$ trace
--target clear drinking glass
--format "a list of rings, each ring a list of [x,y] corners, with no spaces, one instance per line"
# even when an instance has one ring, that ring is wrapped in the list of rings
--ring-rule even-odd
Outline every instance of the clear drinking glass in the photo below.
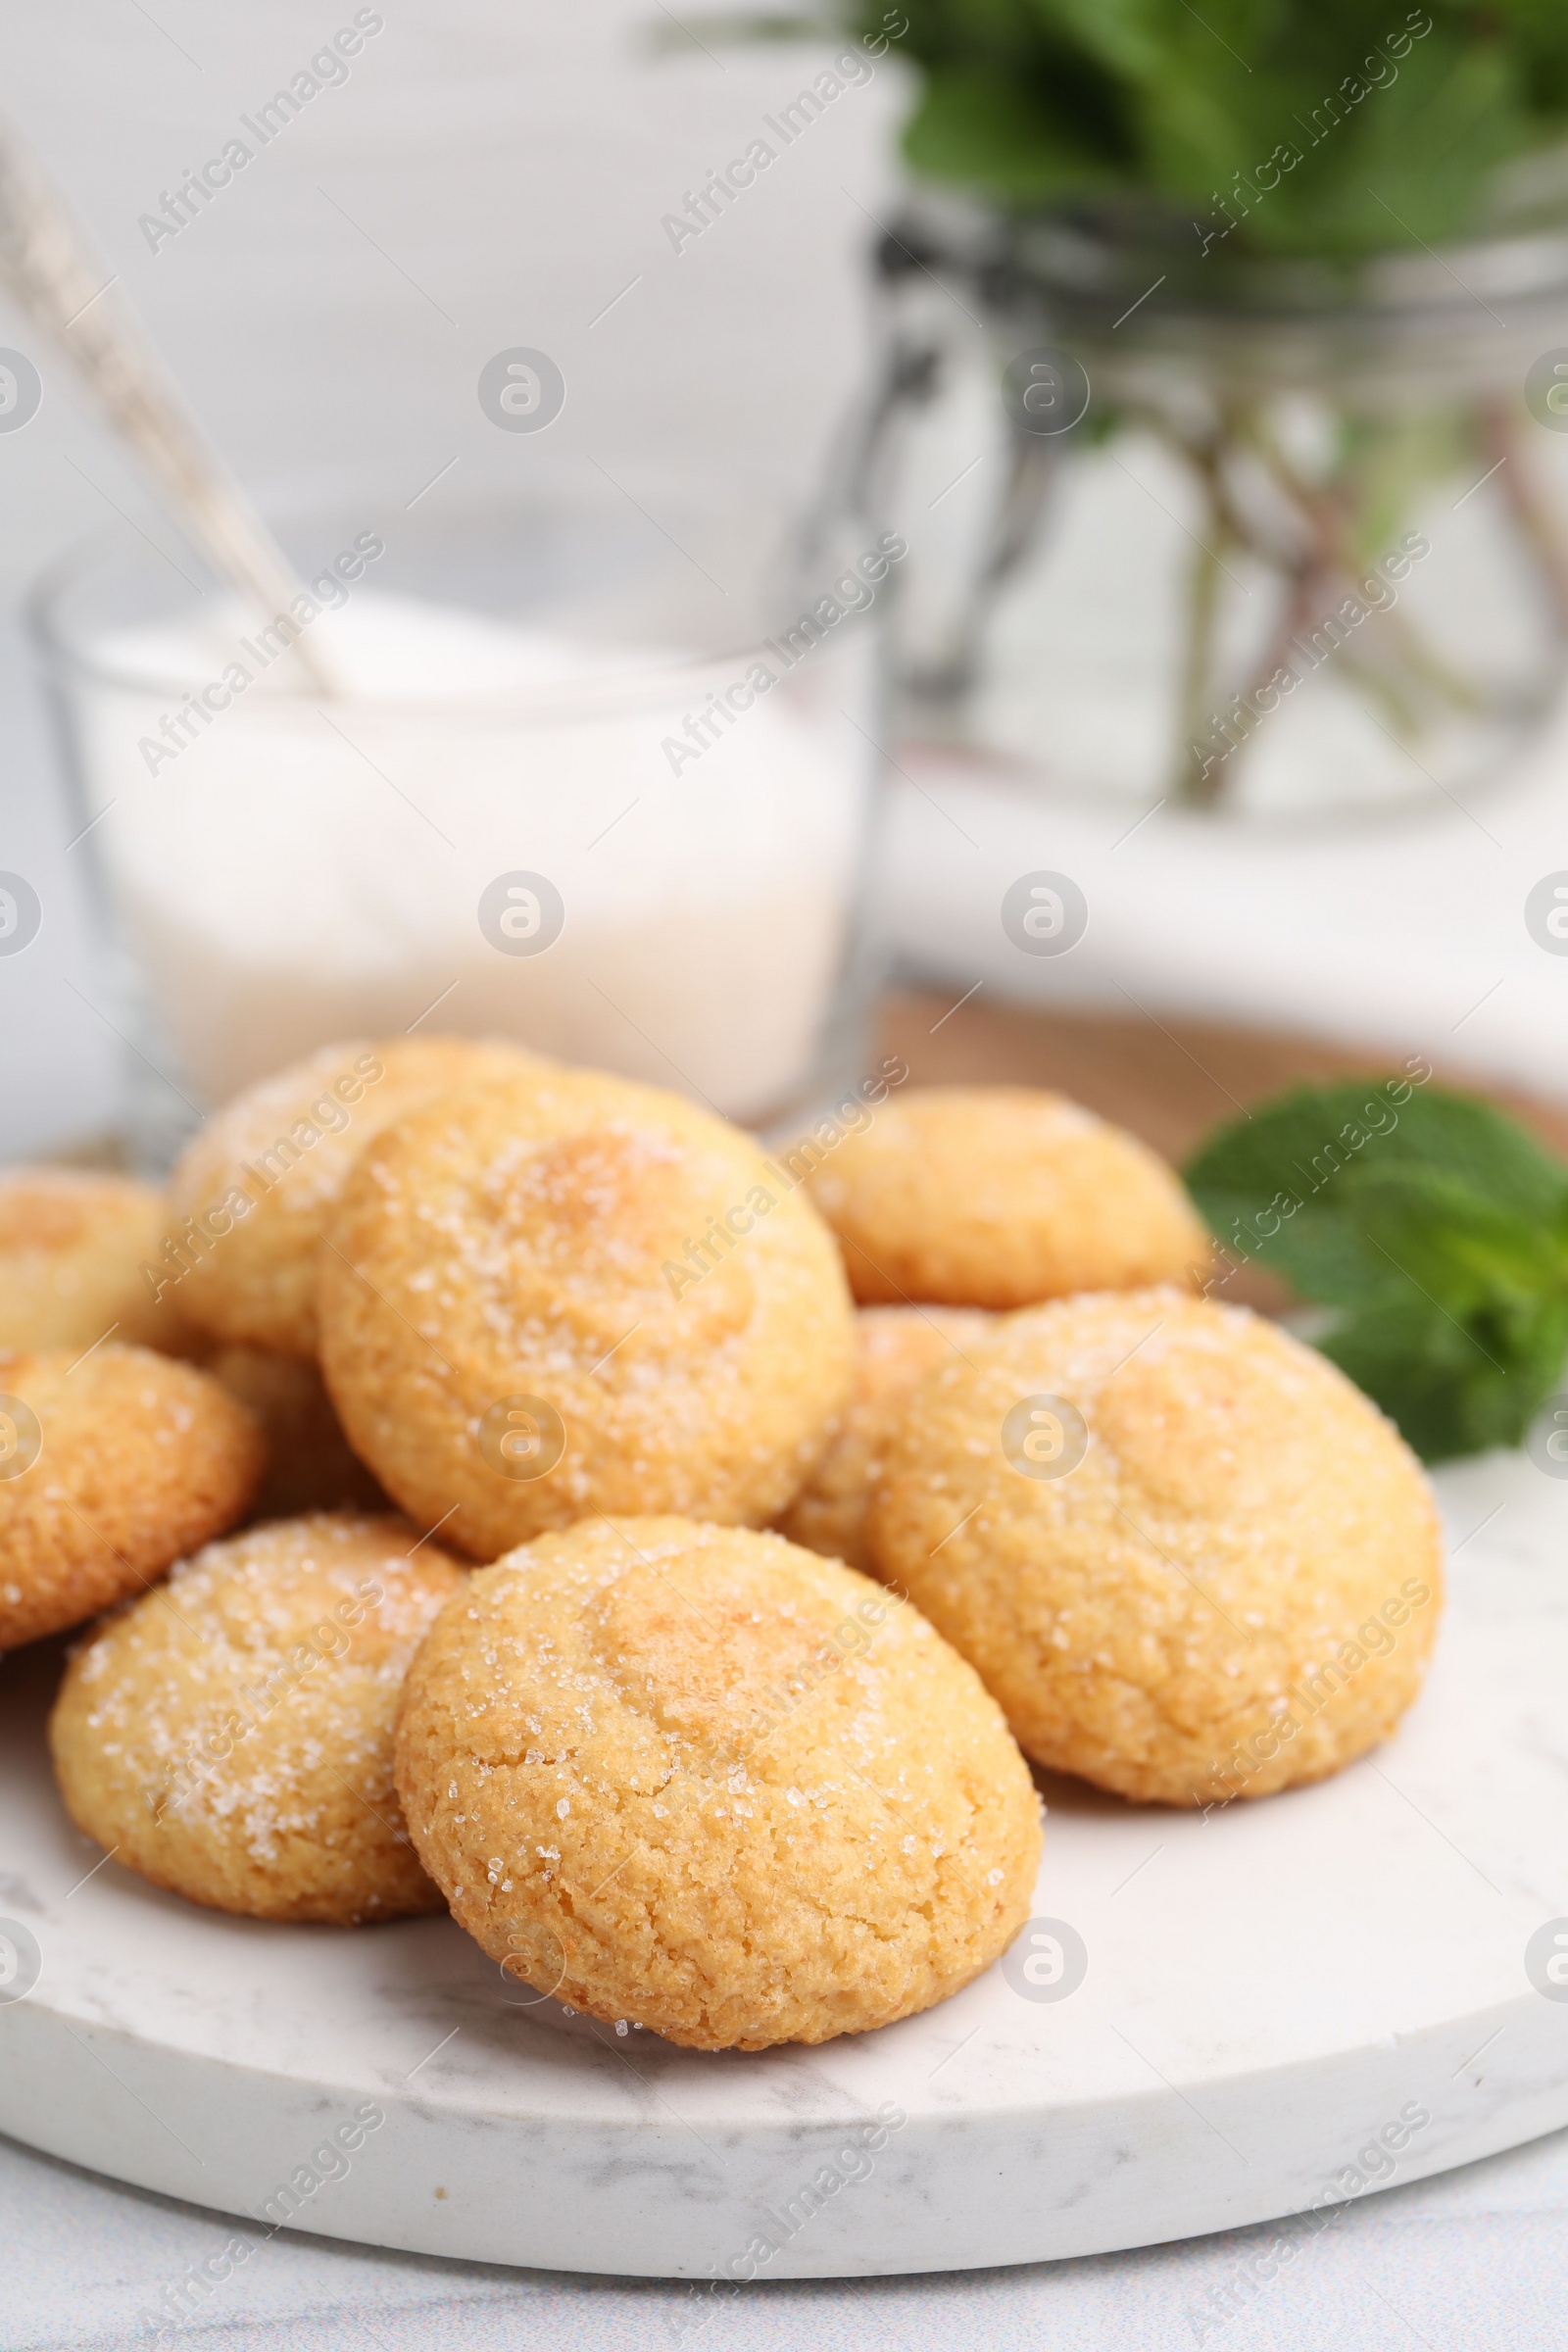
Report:
[[[34,632],[55,690],[116,961],[114,1019],[132,1049],[134,1148],[143,1163],[165,1162],[201,1111],[310,1049],[342,1037],[445,1030],[511,1037],[550,1054],[670,1087],[771,1133],[859,1073],[865,1007],[881,962],[865,893],[882,782],[876,640],[891,565],[875,542],[817,546],[809,576],[768,553],[780,543],[757,513],[652,514],[619,494],[603,504],[542,501],[442,517],[356,513],[281,533],[309,593],[287,616],[252,614],[182,555],[177,566],[129,531],[76,553],[40,586]]]

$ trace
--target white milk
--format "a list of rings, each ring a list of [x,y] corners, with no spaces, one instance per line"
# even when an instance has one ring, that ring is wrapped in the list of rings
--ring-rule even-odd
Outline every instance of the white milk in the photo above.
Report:
[[[84,680],[77,686],[82,763],[98,841],[132,946],[191,1087],[211,1102],[334,1037],[420,1029],[491,1033],[687,1092],[742,1119],[778,1105],[810,1074],[838,979],[859,868],[874,754],[846,712],[855,659],[826,644],[673,773],[665,741],[681,739],[688,715],[746,676],[749,657],[660,678],[661,658],[604,654],[457,611],[366,591],[311,627],[344,688],[332,701],[302,694],[298,660],[282,656],[171,758],[160,723],[182,707],[177,687]],[[216,681],[254,630],[238,608],[99,641],[93,666],[119,680]],[[541,953],[503,953],[497,937],[526,937],[533,902],[517,887],[505,934],[480,928],[479,899],[501,875],[543,874],[564,904],[564,927]]]

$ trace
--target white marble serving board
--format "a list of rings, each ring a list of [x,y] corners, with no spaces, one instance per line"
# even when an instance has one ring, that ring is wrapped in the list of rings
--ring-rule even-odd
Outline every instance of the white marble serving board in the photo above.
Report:
[[[230,1920],[148,1888],[73,1832],[55,1796],[41,1742],[46,1689],[14,1660],[0,1689],[0,1912],[35,1938],[41,1971],[26,1997],[0,2001],[0,2131],[117,2178],[271,2225],[437,2254],[564,2269],[694,2278],[850,2277],[1075,2256],[1234,2227],[1443,2170],[1568,2124],[1568,2004],[1535,1989],[1525,1968],[1529,1938],[1568,1909],[1568,1488],[1521,1455],[1494,1455],[1439,1478],[1454,1557],[1451,1607],[1428,1690],[1392,1745],[1326,1785],[1201,1817],[1128,1806],[1065,1780],[1053,1782],[1037,1914],[1069,1923],[1088,1947],[1088,1975],[1066,1999],[1028,1999],[1002,1965],[938,2010],[870,2035],[749,2056],[697,2054],[534,2004],[444,1917],[349,1933]],[[1379,2135],[1398,2152],[1356,2162]]]

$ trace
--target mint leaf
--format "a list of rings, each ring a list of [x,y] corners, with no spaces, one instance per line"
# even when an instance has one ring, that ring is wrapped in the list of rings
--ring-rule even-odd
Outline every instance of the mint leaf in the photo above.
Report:
[[[1568,1170],[1503,1112],[1472,1098],[1396,1079],[1299,1088],[1208,1138],[1185,1170],[1189,1189],[1217,1239],[1231,1250],[1270,1268],[1304,1298],[1343,1310],[1320,1345],[1394,1419],[1424,1458],[1437,1459],[1518,1439],[1561,1377],[1568,1350]]]
[[[1495,1328],[1487,1330],[1488,1354],[1478,1351],[1478,1335],[1459,1328],[1437,1308],[1416,1298],[1404,1302],[1389,1300],[1351,1316],[1318,1345],[1394,1421],[1414,1451],[1429,1463],[1521,1443],[1540,1405],[1559,1384],[1568,1348],[1568,1300],[1543,1300],[1528,1327],[1516,1331],[1509,1345]]]
[[[1413,1166],[1460,1180],[1483,1199],[1545,1226],[1568,1217],[1568,1170],[1505,1113],[1474,1098],[1394,1077],[1297,1088],[1209,1136],[1184,1171],[1189,1189],[1217,1239],[1244,1255],[1255,1256],[1310,1298],[1351,1304],[1376,1278],[1375,1256],[1347,1215],[1345,1195],[1367,1170]]]
[[[1533,1304],[1544,1294],[1558,1288],[1568,1295],[1568,1251],[1554,1223],[1542,1224],[1479,1191],[1472,1182],[1429,1165],[1384,1164],[1354,1168],[1343,1195],[1346,1220],[1384,1263],[1378,1287],[1414,1289],[1460,1315]]]
[[[1373,20],[1359,0],[902,0],[894,52],[918,68],[925,89],[906,148],[917,169],[1021,209],[1114,200],[1120,212],[1161,218],[1180,242],[1197,219],[1220,230],[1236,217],[1225,250],[1347,259],[1445,242],[1484,227],[1499,168],[1557,144],[1568,130],[1568,13],[1558,0],[1494,0],[1486,9],[1441,0]],[[861,0],[838,13],[846,28],[874,36],[884,29],[884,0]]]
[[[1010,82],[1002,73],[979,68],[932,72],[904,138],[905,152],[912,167],[933,176],[963,181],[1010,205],[1034,205],[1092,187],[1109,187],[1116,177],[1114,161],[1095,148],[1068,120],[1060,119],[1048,101]]]

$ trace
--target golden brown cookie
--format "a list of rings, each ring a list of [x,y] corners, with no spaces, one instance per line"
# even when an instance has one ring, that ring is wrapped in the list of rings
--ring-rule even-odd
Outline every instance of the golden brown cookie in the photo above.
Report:
[[[914,1391],[925,1375],[991,1332],[995,1318],[980,1310],[949,1307],[861,1307],[857,1316],[858,1341],[854,1394],[837,1422],[828,1451],[778,1524],[778,1531],[791,1542],[869,1573],[876,1573],[863,1539],[871,1490],[880,1477],[884,1454]]]
[[[408,1664],[433,1618],[465,1581],[459,1565],[397,1518],[343,1513],[274,1522],[208,1546],[161,1587],[110,1618],[72,1657],[50,1724],[50,1741],[62,1795],[75,1825],[150,1882],[211,1907],[264,1919],[348,1924],[441,1908],[441,1897],[416,1863],[392,1788],[392,1724]]]
[[[1018,1314],[922,1384],[890,1449],[867,1532],[878,1564],[979,1670],[1031,1757],[1132,1797],[1193,1806],[1262,1794],[1329,1774],[1386,1739],[1418,1691],[1442,1608],[1442,1544],[1426,1477],[1393,1426],[1327,1359],[1253,1313],[1166,1291],[1080,1298]]]
[[[218,1350],[206,1366],[213,1376],[255,1414],[264,1432],[269,1451],[268,1472],[250,1509],[253,1518],[286,1518],[309,1512],[346,1508],[385,1512],[390,1506],[372,1472],[352,1453],[316,1364],[272,1350],[231,1346]]]
[[[105,1337],[180,1355],[197,1351],[197,1337],[167,1291],[160,1300],[157,1264],[166,1236],[166,1209],[158,1190],[128,1177],[39,1165],[0,1170],[0,1350],[85,1349]]]
[[[351,1177],[323,1263],[319,1298],[323,1374],[352,1446],[408,1512],[479,1558],[593,1512],[675,1510],[719,1521],[764,1523],[784,1506],[816,1462],[849,1387],[854,1320],[837,1250],[803,1191],[789,1191],[749,1137],[670,1094],[591,1072],[553,1071],[452,1093],[377,1136]]]
[[[882,1106],[869,1126],[846,1136],[810,1177],[811,1195],[839,1237],[858,1300],[945,1302],[1006,1310],[1060,1296],[1188,1278],[1191,1267],[1208,1262],[1210,1244],[1174,1172],[1143,1143],[1055,1094],[1015,1087],[932,1087],[913,1090]]]
[[[169,1247],[165,1254],[170,1287],[188,1316],[215,1337],[313,1358],[317,1348],[315,1291],[322,1241],[350,1170],[370,1138],[403,1114],[460,1083],[544,1066],[519,1048],[461,1037],[434,1036],[333,1044],[248,1089],[220,1110],[188,1146],[171,1179]]]
[[[639,1518],[546,1535],[474,1578],[435,1624],[411,1672],[397,1733],[397,1785],[416,1849],[464,1927],[517,1978],[601,2020],[636,2022],[689,2047],[753,2049],[862,2031],[925,2009],[972,1980],[1007,1946],[1028,1915],[1040,1852],[1039,1804],[1023,1761],[978,1679],[917,1614],[866,1579],[769,1535],[672,1518]]]
[[[0,1356],[0,1651],[75,1624],[162,1576],[183,1552],[233,1526],[243,1515],[266,1470],[266,1445],[253,1415],[204,1371],[153,1352],[109,1343],[80,1357],[66,1349]]]

